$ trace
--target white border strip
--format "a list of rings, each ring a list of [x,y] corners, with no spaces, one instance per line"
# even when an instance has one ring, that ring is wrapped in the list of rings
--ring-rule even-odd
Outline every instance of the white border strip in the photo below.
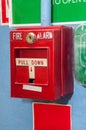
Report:
[[[26,90],[39,92],[42,92],[42,87],[38,86],[25,85],[23,85],[23,89]]]
[[[35,126],[34,124],[35,120],[34,110],[34,106],[35,102],[32,102],[32,114],[33,120],[32,118],[33,122],[33,130],[35,129],[34,125]]]
[[[9,0],[9,26],[13,25],[12,24],[12,0]]]
[[[29,24],[13,24],[10,18],[9,23],[9,27],[21,27],[34,26],[41,26],[41,23],[37,23]]]
[[[0,10],[1,16],[1,20],[0,21],[2,26],[2,0],[0,0]]]
[[[9,6],[7,2],[7,0],[6,1],[6,6],[5,4],[6,8],[6,16],[9,20]]]
[[[58,25],[69,24],[82,24],[80,23],[85,24],[86,22],[86,21],[78,21],[74,22],[72,21],[70,22],[59,22],[55,23],[57,22],[52,23],[52,25],[57,25],[60,24]]]
[[[41,23],[34,23],[30,24],[32,23],[28,24],[14,24],[11,22],[10,21],[12,19],[8,18],[11,19],[9,21],[9,26],[12,27],[21,27],[34,26],[41,26]],[[64,25],[71,24],[69,25],[74,24],[85,24],[86,22],[86,21],[78,21],[76,22],[63,22],[51,23],[51,25]]]
[[[72,125],[73,127],[72,123],[72,119],[73,121],[72,116],[72,106],[70,104],[70,126],[71,124],[70,128],[71,126],[70,130],[72,130]]]

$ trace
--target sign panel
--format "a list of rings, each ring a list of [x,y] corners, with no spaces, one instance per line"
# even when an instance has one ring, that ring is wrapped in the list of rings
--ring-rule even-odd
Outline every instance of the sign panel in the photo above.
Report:
[[[85,86],[86,86],[86,23],[85,25],[81,24],[82,25],[78,25],[76,28],[75,33],[75,48],[74,46],[75,50],[74,52],[75,62],[75,76],[79,83]]]
[[[31,0],[33,1],[25,0],[26,1],[22,0],[10,0],[10,26],[14,26],[21,25],[19,26],[35,25],[40,25],[41,23],[41,0]],[[86,21],[86,12],[85,14],[86,8],[86,0],[52,0],[52,20],[51,18],[52,24],[64,24],[69,23],[82,22]]]
[[[72,123],[71,119],[72,121],[71,116],[71,106],[63,105],[51,104],[47,103],[49,104],[41,103],[33,103],[33,130],[72,130],[72,125],[71,121]]]
[[[22,0],[10,0],[10,26],[11,26],[15,25],[14,26],[20,25],[24,26],[25,24],[27,27],[28,23],[29,25],[32,24],[37,24],[35,25],[40,24],[40,15],[41,17],[40,5],[41,1],[39,0],[35,0],[29,1],[31,0],[24,0],[26,1]]]
[[[0,1],[1,3],[1,24],[3,25],[7,25],[9,21],[8,18],[9,20],[9,0],[2,0]]]

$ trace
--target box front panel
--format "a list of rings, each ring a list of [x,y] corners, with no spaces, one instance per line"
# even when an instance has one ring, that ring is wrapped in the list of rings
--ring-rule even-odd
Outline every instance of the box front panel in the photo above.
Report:
[[[11,47],[11,96],[14,97],[29,98],[47,100],[55,100],[55,99],[60,97],[61,91],[60,93],[61,87],[60,80],[59,76],[61,75],[60,73],[60,51],[58,51],[60,46],[60,33],[59,28],[55,30],[55,28],[53,29],[48,29],[31,29],[11,31],[10,35]],[[56,57],[58,60],[58,62],[55,62]],[[59,70],[58,72],[56,68],[58,68]],[[36,37],[33,36],[34,33]],[[57,49],[54,48],[58,47],[57,48]],[[33,40],[34,37],[35,39]]]
[[[16,56],[15,61],[16,66],[15,75],[16,80],[15,78],[16,85],[17,84],[21,83],[23,84],[27,84],[38,85],[42,84],[44,85],[48,85],[48,50],[46,49],[15,49],[15,58]]]

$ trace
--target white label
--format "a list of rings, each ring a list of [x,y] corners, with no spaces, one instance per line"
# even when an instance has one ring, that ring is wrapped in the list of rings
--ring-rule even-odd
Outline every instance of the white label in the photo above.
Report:
[[[40,58],[16,58],[16,66],[31,66],[29,67],[34,66],[47,67],[47,59],[43,58],[44,59]]]
[[[42,92],[42,87],[36,86],[27,85],[23,85],[23,89],[26,90],[39,92]]]
[[[31,79],[35,79],[35,67],[33,66],[29,66],[29,78]]]

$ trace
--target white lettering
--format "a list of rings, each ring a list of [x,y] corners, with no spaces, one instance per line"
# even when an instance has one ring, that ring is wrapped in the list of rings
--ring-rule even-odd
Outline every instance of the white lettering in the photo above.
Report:
[[[40,33],[37,35],[37,39],[43,39],[42,33]]]
[[[54,5],[55,3],[56,5],[63,4],[71,4],[72,3],[73,4],[82,3],[86,2],[86,0],[52,0],[52,4]]]
[[[61,3],[61,0],[55,0],[55,4],[57,4],[57,5]]]
[[[44,39],[52,39],[52,33],[50,32],[45,32],[44,35]]]
[[[37,39],[52,39],[53,37],[52,32],[41,32],[37,34]]]
[[[22,37],[22,33],[18,32],[19,33],[14,32],[13,34],[13,38],[12,36],[13,40],[22,40],[23,38]]]
[[[33,66],[42,66],[44,64],[43,61],[44,60],[32,60],[31,63]]]
[[[67,4],[68,2],[68,0],[63,0],[63,4]]]

